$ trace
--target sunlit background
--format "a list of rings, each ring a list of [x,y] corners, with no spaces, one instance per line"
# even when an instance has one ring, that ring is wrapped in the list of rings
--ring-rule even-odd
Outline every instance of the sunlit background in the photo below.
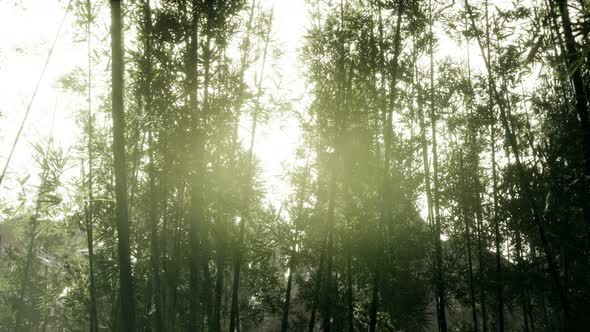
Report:
[[[86,58],[87,46],[83,36],[77,36],[74,29],[75,17],[71,10],[67,14],[61,31],[57,34],[66,10],[67,0],[12,0],[0,2],[0,28],[4,32],[0,38],[0,114],[0,163],[3,167],[23,117],[42,73],[51,46],[57,36],[56,43],[42,78],[19,142],[9,166],[5,180],[2,184],[3,199],[15,200],[22,187],[17,180],[32,175],[27,181],[27,185],[35,183],[38,170],[32,160],[34,144],[42,143],[51,137],[56,145],[66,150],[71,149],[81,134],[80,128],[75,122],[75,114],[80,111],[80,101],[61,89],[58,83],[61,77],[77,68],[87,68]],[[298,59],[298,49],[302,45],[308,17],[304,0],[262,0],[264,8],[273,10],[274,19],[272,36],[283,53],[274,71],[281,74],[281,94],[289,96],[293,112],[301,111],[305,106],[305,85]],[[268,201],[277,206],[290,188],[284,173],[293,158],[300,136],[297,122],[291,112],[285,112],[258,127],[254,152],[263,171]],[[99,96],[109,93],[106,79],[109,73],[108,64],[93,67],[93,109],[97,108]],[[109,45],[109,19],[108,14],[99,24],[103,29],[93,32],[92,42],[96,48]],[[249,135],[249,128],[242,126],[240,133],[244,142]],[[75,167],[67,172],[71,175],[80,174]]]
[[[0,28],[8,33],[2,35],[0,45],[0,114],[0,168],[4,165],[38,80],[39,88],[32,105],[30,114],[0,190],[7,201],[15,201],[22,187],[18,180],[27,179],[27,188],[36,183],[38,169],[33,162],[33,145],[43,143],[51,137],[56,145],[68,151],[80,138],[80,126],[75,123],[75,115],[87,106],[85,100],[64,91],[59,86],[60,78],[78,68],[86,71],[88,65],[86,61],[87,44],[83,35],[75,35],[75,15],[71,10],[66,14],[66,0],[12,0],[0,2]],[[291,189],[286,172],[295,160],[295,152],[301,140],[298,120],[294,113],[304,114],[309,100],[303,75],[304,69],[298,57],[300,48],[304,45],[306,29],[311,26],[309,14],[310,6],[305,0],[261,0],[264,8],[273,10],[272,37],[282,54],[263,84],[265,88],[281,95],[292,105],[290,111],[271,117],[269,121],[260,123],[257,130],[254,152],[262,170],[267,201],[278,208]],[[441,59],[447,57],[466,58],[469,52],[472,68],[483,68],[483,62],[476,46],[459,45],[443,33],[436,33],[439,38],[434,58]],[[108,3],[104,2],[103,17],[99,18],[97,25],[102,28],[92,31],[91,44],[94,52],[104,52],[103,61],[109,57],[109,26]],[[108,61],[93,66],[93,113],[97,108],[101,97],[109,94],[108,78],[110,67]],[[240,126],[240,136],[246,149],[250,134],[249,121],[245,120]],[[426,219],[426,196],[422,194],[418,204],[421,215]],[[489,1],[494,6],[508,8],[513,4],[507,0]],[[78,163],[73,163],[65,177],[79,175]],[[43,76],[39,82],[51,45],[56,42]],[[535,73],[525,78],[525,87],[535,82]],[[65,13],[65,18],[61,32],[57,33]],[[472,1],[476,5],[482,1]],[[275,82],[278,76],[281,82]]]

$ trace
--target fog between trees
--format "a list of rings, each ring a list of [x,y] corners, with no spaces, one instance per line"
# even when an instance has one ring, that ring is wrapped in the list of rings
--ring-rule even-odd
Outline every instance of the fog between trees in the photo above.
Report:
[[[18,131],[1,152],[0,199],[0,331],[587,331],[590,321],[586,313],[590,300],[590,102],[590,4],[585,0],[476,1],[408,0],[301,0],[307,14],[300,47],[286,47],[277,34],[272,0],[150,0],[104,1],[74,0],[64,3],[56,42],[64,29],[74,29],[71,45],[84,48],[83,65],[64,72],[54,84],[56,97],[73,99],[75,122],[80,134],[67,148],[52,139],[53,132],[68,129],[48,123],[50,135],[28,142],[22,140],[45,68],[20,109],[1,109],[0,122],[11,112],[19,113]],[[276,151],[295,150],[282,172],[282,194],[270,189],[280,181],[263,170],[257,148],[263,139],[280,142],[280,135],[261,138],[260,128],[271,125],[293,129],[300,138],[295,148],[276,144]],[[24,174],[11,167],[14,153],[28,144],[34,147],[30,159],[36,171]],[[297,68],[281,66],[296,48]],[[295,70],[306,84],[297,92],[293,85]],[[48,45],[45,66],[51,66],[55,43]]]

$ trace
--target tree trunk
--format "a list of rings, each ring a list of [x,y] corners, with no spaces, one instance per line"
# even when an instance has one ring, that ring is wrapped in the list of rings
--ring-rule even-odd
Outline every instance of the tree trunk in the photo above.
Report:
[[[465,233],[468,261],[469,294],[469,299],[471,306],[474,331],[478,331],[478,326],[475,293],[473,273],[472,256],[471,231],[469,219],[472,214],[468,213],[467,205],[467,201],[464,195],[461,195],[461,202],[462,218],[464,219]],[[460,162],[460,166],[461,174],[465,174],[465,170],[463,164],[463,152],[461,149]],[[461,177],[461,188],[466,188],[465,183]]]
[[[197,63],[199,42],[198,37],[199,15],[199,2],[193,0],[191,13],[192,19],[190,37],[187,41],[188,53],[186,61],[186,75],[188,83],[188,105],[193,118],[192,125],[194,134],[193,139],[196,145],[193,151],[194,155],[192,170],[188,175],[190,179],[190,198],[189,223],[189,243],[190,247],[189,264],[190,273],[189,278],[189,319],[188,326],[190,331],[201,332],[203,325],[202,292],[203,275],[202,250],[202,241],[206,234],[202,234],[202,224],[204,223],[202,173],[203,143],[202,123],[205,115],[198,112],[197,92],[198,88]],[[204,88],[204,98],[206,98],[209,83],[205,77]],[[203,113],[206,113],[206,101],[204,100]],[[205,70],[207,72],[208,62],[205,58]],[[209,51],[205,50],[205,57]]]
[[[150,206],[149,216],[150,222],[150,238],[151,246],[150,258],[152,277],[152,293],[155,310],[153,314],[154,324],[153,328],[156,332],[163,331],[162,306],[161,295],[160,264],[160,248],[158,230],[157,201],[157,197],[155,185],[155,181],[156,173],[154,165],[154,158],[152,133],[150,131],[149,136],[150,153],[149,158],[149,171],[150,175],[149,184],[150,197],[152,198],[152,202]]]
[[[210,327],[213,322],[213,313],[212,292],[213,288],[212,281],[211,272],[209,268],[210,252],[210,223],[209,218],[202,218],[200,231],[201,235],[201,258],[203,285],[200,296],[206,311],[205,316]],[[212,60],[211,55],[213,51],[211,45],[212,36],[211,17],[213,9],[209,8],[207,10],[208,14],[207,18],[206,39],[204,51],[204,71],[203,94],[203,123],[206,124],[211,109],[210,105],[209,90],[211,75],[211,66]],[[203,158],[205,151],[202,145],[200,154]],[[200,162],[200,169],[205,170],[205,164]],[[211,2],[206,3],[209,6]],[[193,15],[197,15],[195,11]],[[200,137],[204,138],[204,134]]]
[[[575,107],[582,138],[582,146],[584,161],[584,173],[585,179],[583,185],[582,205],[586,224],[590,227],[590,202],[588,199],[588,182],[590,178],[590,118],[588,108],[588,97],[586,93],[585,87],[578,62],[579,56],[574,36],[573,35],[569,13],[567,0],[554,0],[557,2],[561,16],[563,31],[565,39],[565,47],[567,54],[565,54],[565,60],[568,67],[568,71],[572,86],[572,91],[575,98]]]
[[[295,265],[295,249],[293,249],[289,264],[289,272],[286,292],[281,326],[281,332],[286,332],[288,329],[288,323],[290,304],[290,300],[292,287],[292,283]]]
[[[504,330],[503,309],[503,285],[501,256],[502,256],[500,243],[501,243],[499,227],[499,221],[497,214],[499,209],[498,202],[497,185],[497,179],[496,154],[495,152],[496,148],[495,143],[495,118],[493,114],[493,103],[489,109],[491,113],[490,135],[492,163],[492,175],[493,197],[493,219],[495,239],[495,245],[496,281],[497,314],[499,332]]]
[[[121,306],[121,320],[119,326],[121,331],[133,331],[135,326],[133,288],[130,246],[130,235],[127,200],[127,172],[125,150],[125,126],[123,96],[123,73],[124,68],[123,59],[122,25],[121,14],[121,0],[111,0],[111,9],[112,25],[111,29],[112,47],[112,115],[113,129],[112,127],[116,196],[116,225],[118,237],[119,279]]]
[[[218,246],[217,259],[216,263],[217,269],[216,275],[215,294],[213,313],[213,322],[211,326],[213,332],[217,332],[221,331],[221,310],[222,302],[221,304],[224,280],[225,254],[225,242],[221,242]]]
[[[91,37],[90,33],[91,17],[91,1],[87,0],[86,3],[87,24],[86,28],[87,40],[88,79],[88,114],[87,131],[88,135],[87,142],[88,164],[87,185],[88,195],[87,197],[88,201],[86,205],[86,237],[88,249],[89,277],[89,284],[90,302],[89,304],[90,332],[98,332],[98,325],[94,266],[93,231],[93,156],[92,152],[93,134],[92,96],[91,95],[92,89],[91,84],[92,80],[91,63]]]
[[[314,291],[313,293],[314,295],[310,316],[310,320],[308,326],[308,332],[313,332],[315,327],[315,323],[317,310],[319,303],[319,293],[321,288],[323,277],[323,273],[325,257],[323,250],[322,250],[318,267],[315,280]]]
[[[152,318],[153,323],[152,328],[155,332],[163,331],[161,288],[160,271],[160,247],[158,231],[158,226],[157,203],[158,199],[156,189],[156,173],[154,157],[154,152],[155,148],[153,138],[155,130],[156,119],[152,105],[152,78],[151,40],[152,22],[151,15],[150,0],[145,0],[143,5],[145,24],[145,37],[144,35],[145,50],[144,59],[146,63],[145,81],[145,114],[150,120],[151,127],[148,133],[149,157],[148,173],[149,179],[149,195],[151,199],[151,203],[149,208],[150,240],[151,289],[155,309]]]
[[[482,187],[480,182],[479,173],[479,156],[475,148],[477,144],[476,138],[477,134],[477,126],[471,126],[469,133],[469,142],[471,149],[472,162],[474,163],[472,176],[475,188],[475,192],[473,197],[474,201],[475,218],[476,238],[478,249],[478,279],[480,286],[480,301],[482,320],[482,328],[483,332],[487,332],[487,310],[485,292],[483,285],[483,277],[484,273],[483,268],[483,255],[482,230],[482,222],[481,191]],[[469,51],[469,40],[466,36],[467,60],[467,69],[469,89],[472,89],[471,72],[471,67]],[[475,328],[477,332],[478,327],[476,324]],[[476,314],[474,320],[478,317]],[[474,301],[476,301],[474,296]]]
[[[503,287],[503,276],[501,257],[502,257],[501,248],[501,242],[499,226],[499,219],[497,215],[499,210],[497,189],[498,185],[497,176],[496,153],[495,117],[493,109],[494,105],[493,101],[494,97],[492,90],[492,73],[488,70],[488,91],[489,103],[488,107],[490,114],[490,140],[491,148],[492,180],[493,202],[493,220],[495,239],[496,280],[497,317],[498,331],[504,332]],[[487,51],[487,60],[491,63],[489,26],[488,11],[488,3],[487,0],[485,2],[486,41]]]
[[[430,73],[430,109],[431,125],[433,169],[433,195],[434,215],[433,213],[434,231],[435,269],[435,289],[437,300],[437,305],[438,328],[440,332],[447,332],[445,289],[445,284],[443,268],[443,263],[441,238],[441,230],[438,177],[438,161],[436,135],[436,118],[434,102],[434,70],[433,47],[433,40],[432,27],[433,23],[432,12],[432,4],[429,0],[429,30],[431,37],[429,41]]]
[[[381,203],[377,234],[378,238],[376,257],[373,275],[372,293],[371,297],[369,330],[372,332],[376,331],[380,281],[381,277],[381,264],[383,245],[383,239],[381,234],[386,224],[390,221],[391,213],[389,206],[391,195],[390,178],[391,139],[392,125],[392,113],[394,105],[398,72],[398,60],[401,48],[401,24],[404,7],[401,2],[398,7],[397,14],[394,42],[394,54],[392,62],[391,83],[391,93],[390,97],[391,103],[389,109],[385,100],[383,101],[382,112],[383,124],[384,150],[383,181],[381,191]],[[382,87],[385,91],[385,68],[383,30],[381,20],[381,9],[380,2],[378,2],[380,39],[380,55],[382,68],[381,72],[382,76]]]
[[[528,291],[528,287],[521,290],[521,298],[522,296],[521,305],[523,313],[524,332],[530,332],[529,325],[529,309],[528,311],[529,304]],[[518,270],[524,274],[528,272],[523,269],[524,261],[522,257],[522,241],[520,232],[516,231],[515,237],[516,237],[515,241],[516,243],[515,247],[516,251],[516,258]]]
[[[335,290],[332,286],[332,277],[334,238],[334,218],[336,182],[335,167],[334,159],[337,152],[335,150],[333,155],[329,157],[332,161],[332,166],[333,164],[328,191],[329,192],[327,218],[327,237],[326,254],[327,264],[325,274],[325,280],[322,291],[322,330],[326,332],[331,332],[331,321],[332,291]]]
[[[297,209],[297,216],[294,222],[295,224],[295,237],[292,245],[292,249],[289,264],[289,273],[285,298],[281,327],[281,332],[286,332],[288,329],[288,320],[289,316],[292,282],[296,264],[296,260],[297,252],[296,247],[298,244],[298,239],[299,225],[301,222],[303,210],[303,206],[306,192],[306,187],[309,170],[309,159],[308,159],[300,186],[299,199]]]
[[[482,230],[483,228],[483,222],[481,202],[481,192],[479,188],[481,188],[479,181],[479,177],[476,171],[475,176],[478,189],[476,200],[476,212],[477,232],[478,258],[478,279],[480,286],[480,301],[482,320],[482,331],[487,332],[488,328],[487,307],[485,289],[483,285],[484,281],[484,255],[483,257],[484,247]]]
[[[239,225],[239,234],[238,243],[234,244],[234,252],[233,256],[234,260],[234,270],[232,290],[232,298],[230,316],[230,323],[229,332],[235,332],[238,322],[237,316],[238,308],[238,299],[239,285],[241,265],[242,254],[240,245],[243,241],[245,227],[244,216],[242,216]]]

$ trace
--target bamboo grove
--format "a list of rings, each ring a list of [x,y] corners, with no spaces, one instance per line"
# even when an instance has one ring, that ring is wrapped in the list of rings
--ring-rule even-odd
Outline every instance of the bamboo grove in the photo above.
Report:
[[[66,150],[47,137],[34,142],[33,160],[38,173],[21,177],[11,173],[9,164],[30,108],[30,104],[18,134],[0,178],[3,192],[13,191],[18,200],[0,199],[0,331],[587,331],[590,325],[590,183],[590,4],[585,0],[421,0],[303,0],[308,19],[297,56],[306,86],[302,98],[290,96],[281,72],[282,45],[276,34],[272,0],[146,0],[108,1],[70,0],[65,14],[74,16],[75,43],[85,45],[84,66],[63,74],[57,85],[61,95],[76,101],[76,123],[82,135]],[[259,128],[279,119],[298,123],[300,137],[295,154],[282,175],[290,184],[283,197],[274,197],[258,156]]]

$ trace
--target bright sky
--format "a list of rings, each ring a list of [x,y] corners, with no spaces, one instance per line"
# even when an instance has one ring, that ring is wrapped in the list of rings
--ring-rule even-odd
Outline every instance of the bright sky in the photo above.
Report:
[[[284,177],[289,163],[294,155],[300,139],[300,135],[297,120],[287,117],[282,119],[275,119],[261,128],[260,133],[257,137],[255,151],[257,156],[261,161],[267,183],[268,196],[277,208],[289,190],[288,179]],[[274,26],[274,36],[282,45],[283,54],[280,69],[284,78],[283,86],[292,92],[287,94],[296,99],[303,97],[305,83],[301,71],[302,66],[298,62],[298,49],[303,46],[303,36],[308,25],[308,16],[304,0],[264,0],[265,5],[269,8],[273,8]],[[301,102],[294,102],[293,106],[295,110],[301,111],[304,106]]]
[[[0,42],[0,119],[0,168],[4,165],[19,126],[37,82],[65,11],[67,0],[12,0],[0,2],[0,28],[3,33]],[[57,144],[67,149],[78,140],[80,132],[74,121],[74,115],[84,103],[59,89],[57,80],[77,67],[86,68],[86,43],[74,43],[74,14],[69,12],[58,39],[55,48],[33,104],[30,115],[9,167],[7,177],[0,188],[3,199],[15,199],[20,187],[13,180],[32,174],[31,183],[35,183],[36,169],[32,161],[33,145],[52,135]],[[255,153],[262,165],[269,199],[275,205],[279,204],[288,191],[288,181],[283,175],[299,141],[299,132],[296,120],[288,117],[272,118],[270,123],[259,127],[256,140]],[[305,31],[307,16],[304,0],[263,0],[264,7],[274,9],[274,24],[273,35],[282,47],[284,54],[278,68],[284,78],[282,86],[292,92],[284,94],[297,98],[303,94],[304,85],[297,57],[298,49],[302,44],[302,36]],[[108,37],[108,29],[104,31],[97,31],[95,38]],[[104,82],[94,81],[93,85],[97,91]],[[97,74],[107,68],[92,68]],[[69,172],[75,176],[80,170],[74,169]],[[294,109],[301,109],[301,105],[294,103]]]
[[[3,167],[41,72],[50,47],[54,39],[63,15],[65,4],[61,1],[45,1],[22,0],[0,2],[0,28],[3,32],[0,42],[0,107],[0,162]],[[13,199],[20,188],[16,185],[15,178],[22,178],[31,173],[35,175],[37,171],[33,164],[32,157],[33,152],[32,145],[46,139],[49,135],[54,124],[53,132],[56,143],[67,148],[72,144],[78,131],[73,122],[74,103],[62,95],[56,84],[59,77],[73,69],[76,64],[75,60],[83,60],[84,49],[72,43],[72,28],[73,18],[70,14],[65,23],[33,104],[29,118],[10,164],[6,178],[2,185],[3,199]]]

